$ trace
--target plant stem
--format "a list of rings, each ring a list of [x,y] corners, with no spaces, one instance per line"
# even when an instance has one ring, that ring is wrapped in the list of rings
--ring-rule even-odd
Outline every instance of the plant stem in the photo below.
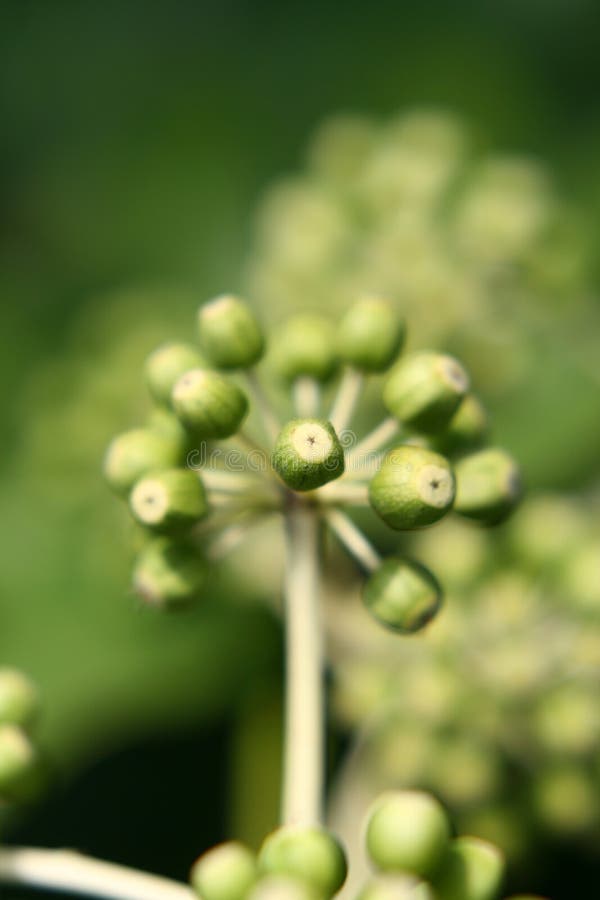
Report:
[[[321,822],[322,814],[324,779],[324,736],[323,633],[321,625],[319,561],[320,524],[316,510],[294,499],[286,514],[286,540],[287,560],[285,586],[286,652],[287,665],[284,764],[284,779],[282,795],[282,819],[285,824],[315,825]]]
[[[317,417],[319,414],[320,400],[320,387],[318,382],[313,378],[309,376],[300,376],[294,382],[293,387],[294,405],[297,416],[304,418],[309,417]]]
[[[196,896],[189,887],[168,879],[89,858],[70,850],[53,850],[6,846],[0,849],[0,882],[94,897],[101,897],[110,900],[192,900]]]
[[[281,426],[277,416],[265,391],[262,383],[257,373],[253,368],[245,372],[247,382],[255,401],[257,407],[260,413],[265,431],[270,443],[275,441],[279,433]]]
[[[384,448],[399,432],[400,426],[397,420],[389,416],[381,422],[377,427],[358,443],[354,449],[347,456],[347,464],[349,469],[355,469],[357,460],[361,464],[366,463],[366,457]]]
[[[338,434],[349,426],[364,383],[364,376],[355,369],[349,367],[344,370],[330,414],[329,419],[335,430]]]
[[[340,511],[331,509],[326,513],[326,521],[340,542],[366,572],[373,572],[381,563],[381,558],[362,532],[347,515]]]
[[[341,503],[353,506],[365,506],[369,504],[367,483],[361,482],[353,482],[341,479],[324,486],[318,490],[318,497],[321,502],[337,504]]]

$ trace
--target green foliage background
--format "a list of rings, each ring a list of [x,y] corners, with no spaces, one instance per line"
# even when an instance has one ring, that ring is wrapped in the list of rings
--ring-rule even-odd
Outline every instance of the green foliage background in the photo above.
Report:
[[[253,709],[263,722],[274,689],[262,705],[254,699],[261,685],[279,682],[280,656],[278,628],[259,603],[233,604],[240,587],[218,578],[206,603],[183,618],[160,618],[140,612],[126,592],[129,558],[127,525],[99,476],[100,459],[111,433],[130,424],[143,408],[140,362],[159,339],[189,334],[195,304],[216,292],[240,288],[258,198],[272,178],[299,167],[307,135],[324,116],[342,110],[381,115],[420,105],[454,109],[472,123],[483,145],[538,156],[553,165],[561,189],[588,216],[592,283],[597,282],[600,211],[600,106],[597,99],[599,7],[591,0],[396,3],[323,0],[319,3],[192,2],[94,2],[5,0],[0,6],[0,195],[0,371],[4,439],[1,445],[0,661],[24,667],[43,685],[47,706],[41,737],[63,774],[139,736],[200,728],[199,767],[215,720],[243,707],[241,731],[244,783],[259,778],[248,759],[266,751],[248,739]],[[564,445],[561,421],[551,420],[555,395],[563,408],[594,389],[564,376],[577,345],[567,344],[561,357],[559,340],[538,349],[548,378],[498,412],[498,433],[509,428],[512,449],[524,452],[535,481],[536,459],[546,453],[544,442],[527,428],[528,403],[543,408]],[[551,476],[557,486],[582,486],[598,474],[595,454],[581,452],[582,440],[598,447],[598,424],[590,422],[590,432],[573,435],[575,465]],[[213,799],[214,821],[222,823],[222,797]],[[257,802],[252,790],[245,791],[247,809]],[[235,819],[248,831],[246,810]]]

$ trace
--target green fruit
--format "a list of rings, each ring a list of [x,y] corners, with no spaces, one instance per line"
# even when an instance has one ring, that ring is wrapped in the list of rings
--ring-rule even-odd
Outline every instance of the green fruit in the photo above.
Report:
[[[323,900],[323,894],[315,890],[305,882],[285,876],[268,875],[261,878],[246,896],[245,900]]]
[[[201,306],[198,313],[198,327],[202,347],[212,364],[218,368],[229,369],[247,368],[255,364],[263,355],[265,344],[264,337],[256,318],[248,305],[240,298],[230,295],[221,295]]]
[[[389,412],[403,424],[423,433],[434,433],[446,427],[469,389],[469,377],[458,361],[451,356],[427,352],[414,354],[404,357],[391,372],[383,388],[383,401]]]
[[[135,484],[130,496],[130,505],[132,513],[140,523],[154,530],[164,532],[174,532],[184,530],[208,514],[209,509],[205,491],[200,476],[188,469],[170,469],[149,474]]]
[[[273,342],[273,363],[280,377],[290,383],[303,376],[307,376],[322,382],[327,381],[335,373],[339,362],[335,347],[335,330],[329,321],[318,316],[301,315],[288,320],[279,331]]]
[[[472,394],[468,394],[462,401],[444,430],[436,435],[433,440],[433,446],[441,452],[449,455],[479,446],[485,438],[489,428],[489,418],[485,408],[479,399]]]
[[[293,419],[285,425],[276,442],[271,461],[274,469],[288,486],[297,491],[309,491],[319,487],[343,474],[344,470],[344,452],[333,427],[327,420],[309,419]]]
[[[190,344],[170,342],[162,345],[150,354],[146,361],[145,368],[146,380],[151,394],[158,403],[170,405],[172,389],[180,377],[186,372],[204,366],[204,361],[197,348]]]
[[[439,870],[434,879],[434,888],[440,900],[495,900],[499,893],[504,872],[504,859],[499,849],[490,843],[474,837],[460,837],[451,842]]]
[[[341,320],[337,334],[337,348],[342,361],[361,371],[368,372],[381,372],[388,368],[397,356],[403,343],[405,330],[404,324],[391,303],[378,297],[370,296],[363,298],[349,308]]]
[[[175,412],[182,422],[201,439],[227,438],[237,432],[248,411],[248,402],[245,395],[238,386],[218,373],[207,369],[192,369],[184,374],[175,384],[172,394],[172,401]]]
[[[438,454],[417,446],[402,445],[387,451],[378,471],[369,483],[369,499],[372,507],[389,526],[398,530],[407,530],[428,526],[442,518],[452,507],[455,494],[455,481],[452,469],[448,461]]]
[[[104,460],[104,475],[110,486],[118,493],[127,494],[138,480],[150,471],[177,466],[181,461],[182,448],[178,441],[149,428],[141,428],[128,431],[116,437],[109,446]]]
[[[336,838],[329,832],[319,827],[303,826],[283,826],[266,838],[259,855],[259,867],[263,873],[286,876],[302,881],[326,897],[332,897],[341,887],[345,881],[347,869],[344,852]]]
[[[133,584],[135,592],[149,605],[164,608],[176,608],[186,604],[197,597],[204,585],[207,567],[197,548],[190,544],[167,538],[155,538],[147,543],[136,559],[133,574]]]
[[[490,524],[495,524],[503,520],[513,509],[520,498],[522,491],[521,477],[519,469],[513,458],[503,450],[495,448],[489,448],[464,457],[455,464],[456,488],[455,510],[462,515]]]
[[[39,778],[39,763],[36,751],[30,739],[23,729],[13,724],[0,725],[0,801],[16,801],[26,799],[33,793],[38,784]]]
[[[388,874],[378,876],[370,880],[360,893],[357,900],[434,900],[433,893],[426,883],[415,877],[405,874]]]
[[[190,879],[193,888],[203,900],[246,900],[248,893],[257,880],[258,872],[255,856],[247,847],[235,841],[231,841],[214,847],[201,856],[192,867]]]
[[[363,590],[363,600],[370,613],[385,627],[401,633],[413,633],[422,629],[439,611],[442,601],[442,589],[434,577],[423,565],[406,560],[391,558],[384,561],[378,569],[368,579]]]
[[[385,872],[405,872],[425,878],[436,870],[447,849],[450,836],[450,826],[444,809],[434,797],[424,792],[405,790],[385,793],[377,799],[367,815],[366,836],[366,849],[375,867]]]

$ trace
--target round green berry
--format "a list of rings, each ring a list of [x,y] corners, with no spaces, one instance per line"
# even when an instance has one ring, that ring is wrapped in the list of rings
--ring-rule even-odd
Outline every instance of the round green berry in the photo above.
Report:
[[[434,900],[433,893],[427,884],[414,876],[406,874],[385,874],[377,876],[370,880],[360,893],[357,900]]]
[[[0,800],[13,801],[25,799],[31,794],[37,785],[37,777],[39,773],[37,753],[30,739],[22,728],[13,724],[0,725]]]
[[[133,584],[135,592],[149,605],[162,608],[176,608],[186,604],[197,597],[203,588],[206,577],[206,565],[197,548],[187,542],[164,538],[155,538],[147,543],[136,558],[133,574]]]
[[[263,873],[287,876],[304,882],[326,897],[332,897],[341,887],[346,877],[347,869],[344,852],[336,838],[326,830],[315,826],[283,826],[267,837],[260,851],[259,858],[259,866]]]
[[[439,611],[442,601],[442,593],[441,588],[434,576],[423,566],[418,563],[401,559],[391,558],[384,561],[381,565],[368,579],[363,590],[363,600],[369,612],[386,628],[402,633],[413,633],[422,629]]]
[[[238,386],[218,373],[207,369],[193,369],[182,375],[173,388],[172,401],[175,412],[182,422],[200,438],[227,438],[237,432],[248,411],[248,402],[246,396]]]
[[[26,728],[30,727],[38,714],[40,703],[38,690],[31,680],[18,670],[12,668],[4,667],[0,669],[0,725],[13,724]]]
[[[503,520],[512,510],[520,498],[522,491],[520,470],[513,458],[503,450],[496,448],[489,448],[462,458],[455,464],[456,486],[456,497],[454,507],[457,512],[467,517],[482,521],[487,524],[495,524]]]
[[[190,879],[193,888],[203,900],[246,900],[248,893],[256,881],[258,876],[256,859],[251,850],[239,842],[231,841],[214,847],[201,856],[192,867]]]
[[[405,331],[404,324],[391,303],[379,297],[368,296],[361,299],[349,308],[341,320],[337,334],[337,346],[339,355],[342,361],[361,371],[368,372],[382,372],[390,366],[398,354],[403,343]]]
[[[379,469],[369,483],[369,499],[372,507],[389,526],[398,530],[421,528],[432,524],[442,518],[451,509],[455,495],[455,478],[449,462],[441,455],[417,446],[402,445],[389,450],[386,454]]]
[[[434,879],[434,889],[439,900],[495,900],[500,889],[504,872],[504,861],[501,851],[490,843],[474,837],[461,837],[452,841],[443,859],[439,870]]]
[[[307,491],[315,489],[341,476],[344,471],[344,452],[333,426],[325,420],[307,418],[292,420],[285,425],[278,437],[271,458],[272,466],[286,484],[295,491]]]
[[[163,532],[173,532],[187,528],[208,514],[209,509],[205,491],[201,480],[197,474],[188,469],[170,469],[149,474],[135,484],[130,496],[130,508],[135,518],[146,527]]]
[[[198,313],[198,325],[200,338],[203,349],[212,364],[219,368],[228,369],[237,369],[251,367],[262,357],[265,345],[264,337],[256,318],[248,305],[240,298],[230,295],[221,295],[201,306]]]
[[[489,419],[486,409],[478,398],[472,394],[468,394],[462,401],[457,410],[450,420],[445,430],[436,435],[433,442],[436,449],[445,454],[452,454],[475,448],[481,444],[485,438],[489,428]]]
[[[172,390],[179,377],[191,369],[198,368],[204,366],[204,361],[197,348],[190,344],[170,342],[162,345],[150,354],[146,361],[145,368],[146,381],[152,395],[157,402],[166,405],[170,404]]]
[[[321,382],[327,381],[335,373],[339,362],[336,352],[335,331],[332,324],[326,319],[313,315],[302,315],[290,319],[281,327],[274,340],[272,360],[278,375],[287,382],[291,382],[303,376],[311,377]]]
[[[392,415],[405,425],[424,433],[434,433],[444,428],[457,410],[469,387],[469,377],[458,361],[451,356],[427,352],[408,355],[396,365],[390,374],[383,388],[383,400],[386,407]]]
[[[128,431],[116,437],[109,446],[104,460],[104,475],[110,486],[118,493],[128,494],[135,483],[149,471],[177,466],[181,462],[182,448],[180,442],[147,427]]]
[[[366,846],[369,856],[376,867],[385,872],[405,872],[425,878],[435,871],[447,850],[450,837],[450,826],[444,809],[434,797],[424,792],[407,790],[386,793],[376,800],[367,816],[366,835]]]

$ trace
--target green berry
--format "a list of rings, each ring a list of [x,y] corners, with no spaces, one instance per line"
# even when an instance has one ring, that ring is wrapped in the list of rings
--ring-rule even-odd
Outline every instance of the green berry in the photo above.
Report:
[[[155,407],[151,412],[147,421],[147,427],[168,439],[180,448],[180,457],[182,461],[186,454],[193,446],[193,441],[192,436],[177,416],[170,410],[164,407]]]
[[[248,893],[258,878],[257,864],[254,854],[245,846],[239,842],[231,841],[214,847],[201,856],[192,867],[190,879],[193,888],[203,900],[246,900]]]
[[[37,754],[34,747],[26,733],[19,726],[12,724],[0,725],[0,800],[13,801],[27,798],[37,785],[39,771]]]
[[[434,433],[446,427],[452,417],[457,410],[469,387],[469,377],[458,361],[451,356],[427,352],[423,352],[410,355],[401,360],[390,374],[383,388],[383,401],[390,413],[405,425],[424,433]]]
[[[442,591],[434,576],[423,566],[417,563],[405,560],[391,558],[384,561],[366,582],[363,592],[363,600],[370,613],[385,627],[401,633],[413,633],[419,631],[437,614],[442,602]]]
[[[147,357],[145,368],[145,376],[151,394],[158,403],[169,405],[171,400],[171,395],[174,385],[183,374],[191,369],[198,368],[204,366],[204,361],[197,348],[189,344],[171,342],[160,346]]]
[[[520,498],[522,491],[520,471],[514,459],[505,451],[495,448],[490,448],[472,454],[461,459],[455,464],[456,488],[455,510],[465,516],[482,521],[488,524],[496,524],[510,513]]]
[[[389,450],[386,454],[378,471],[369,483],[369,499],[373,508],[390,527],[399,530],[415,529],[430,525],[442,518],[452,507],[455,494],[455,480],[451,466],[444,457],[427,449],[410,445],[402,445]]]
[[[206,564],[195,547],[188,543],[167,538],[155,538],[147,543],[136,559],[133,575],[133,583],[136,593],[150,605],[162,608],[176,608],[186,604],[198,596],[204,584],[206,576]]]
[[[132,513],[141,524],[158,531],[169,532],[187,528],[208,514],[209,508],[203,484],[197,474],[188,469],[171,469],[149,474],[135,484],[130,496],[130,505]]]
[[[386,874],[377,876],[369,881],[360,893],[357,900],[434,900],[433,893],[427,884],[414,876],[406,874]]]
[[[232,295],[222,295],[201,306],[198,313],[198,324],[201,343],[204,350],[213,365],[225,369],[237,369],[251,367],[263,356],[265,342],[261,329],[252,311],[244,301]]]
[[[434,886],[438,900],[495,900],[500,889],[504,872],[504,861],[501,851],[494,845],[475,837],[459,837],[451,842],[434,880]]]
[[[173,388],[172,401],[176,413],[183,423],[199,437],[208,439],[215,438],[226,438],[236,433],[248,411],[248,402],[245,395],[238,386],[218,373],[207,369],[192,369],[181,376]]]
[[[10,668],[0,668],[0,725],[12,724],[27,728],[32,724],[38,714],[40,702],[38,690],[31,680],[18,670]]]
[[[261,878],[246,896],[245,900],[323,900],[323,895],[304,882],[287,876],[268,875]]]
[[[481,445],[489,429],[489,418],[485,408],[479,399],[472,394],[468,394],[462,401],[457,410],[450,420],[445,430],[435,436],[434,445],[441,453],[451,454],[470,449]]]
[[[289,487],[297,491],[307,491],[315,489],[342,475],[344,471],[344,452],[333,426],[325,420],[307,418],[292,420],[286,424],[280,433],[274,448],[271,461],[274,469]]]
[[[435,871],[447,849],[450,836],[450,826],[444,809],[434,797],[424,792],[407,790],[386,793],[376,800],[368,814],[366,829],[366,846],[369,856],[376,867],[385,872],[405,872],[422,877],[428,876]]]
[[[382,372],[390,366],[399,352],[403,342],[405,330],[404,324],[391,303],[379,297],[369,296],[361,299],[348,310],[341,320],[337,334],[337,345],[340,358],[346,363],[361,371],[368,372]]]
[[[279,331],[273,343],[273,362],[280,377],[289,383],[303,376],[311,377],[321,382],[327,381],[336,372],[338,360],[335,348],[335,331],[332,324],[327,320],[315,315],[302,315],[288,320]]]
[[[182,450],[180,442],[164,434],[149,428],[140,428],[125,432],[114,439],[107,450],[104,463],[104,475],[110,486],[119,493],[127,494],[136,482],[149,471],[176,466],[181,462]]]
[[[319,827],[303,826],[283,826],[267,837],[260,851],[259,858],[259,866],[263,873],[287,876],[304,882],[326,897],[332,897],[341,887],[346,877],[347,867],[344,853],[337,839],[329,832]]]

